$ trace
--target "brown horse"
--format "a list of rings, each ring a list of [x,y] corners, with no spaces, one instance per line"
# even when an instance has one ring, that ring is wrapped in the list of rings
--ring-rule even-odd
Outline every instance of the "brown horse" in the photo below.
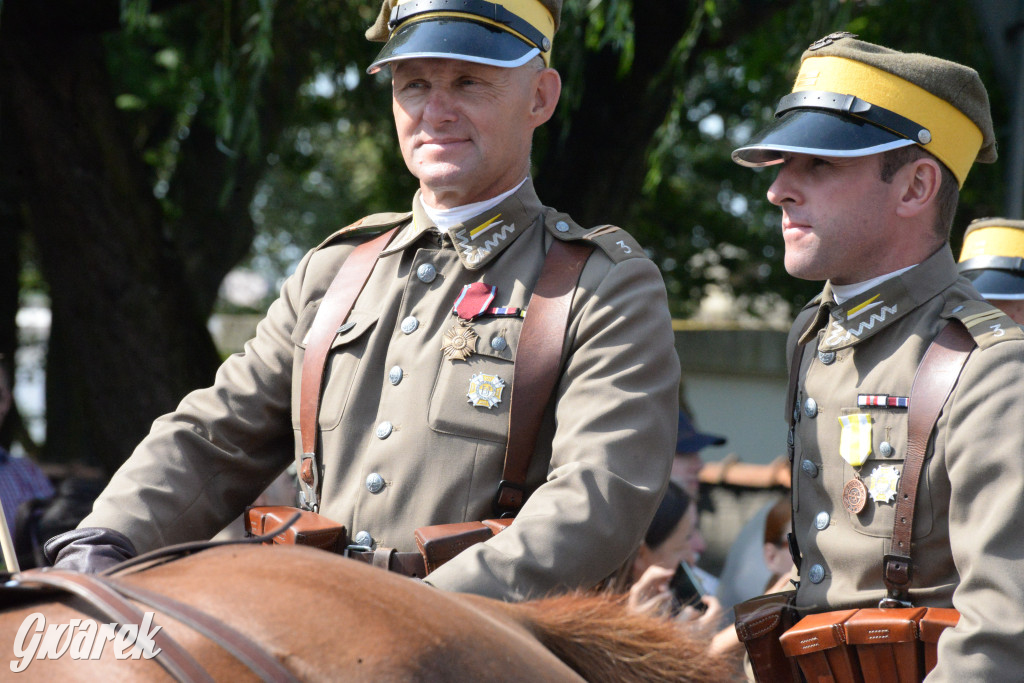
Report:
[[[598,596],[565,596],[514,604],[436,590],[424,583],[305,546],[222,546],[140,571],[122,573],[114,579],[123,586],[168,596],[210,614],[247,637],[301,681],[574,681],[722,681],[731,677],[730,665],[705,655],[705,642],[670,622],[629,613],[620,599]],[[89,680],[169,680],[169,675],[154,660],[115,660],[113,647],[104,647],[99,660],[34,659],[21,674],[8,674],[8,663],[1,664],[4,679],[84,681]],[[33,600],[0,611],[0,633],[11,667],[25,654],[25,643],[13,643],[28,616],[43,613],[47,624],[70,624],[72,619],[103,619],[78,597],[51,595],[46,601]],[[156,609],[155,621],[217,681],[256,680],[260,677],[217,644]]]

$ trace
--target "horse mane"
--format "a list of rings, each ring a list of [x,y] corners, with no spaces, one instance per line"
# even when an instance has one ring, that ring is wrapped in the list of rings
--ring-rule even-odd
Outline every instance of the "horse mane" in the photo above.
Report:
[[[514,604],[505,604],[506,608],[531,630],[540,642],[590,683],[648,683],[652,681],[717,682],[737,679],[739,662],[708,654],[709,639],[690,625],[660,617],[639,614],[625,607],[625,595],[575,593]]]

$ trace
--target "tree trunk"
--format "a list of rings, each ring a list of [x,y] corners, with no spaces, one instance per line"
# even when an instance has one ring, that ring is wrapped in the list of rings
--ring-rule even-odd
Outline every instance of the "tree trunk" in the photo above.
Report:
[[[30,25],[14,25],[5,17],[0,49],[4,135],[19,140],[23,216],[34,238],[51,294],[52,322],[47,371],[47,440],[45,458],[51,461],[79,461],[113,471],[128,455],[156,417],[172,408],[186,391],[210,381],[218,360],[200,305],[183,285],[183,272],[172,244],[164,236],[163,218],[147,180],[147,171],[133,154],[111,92],[99,35],[60,32]]]

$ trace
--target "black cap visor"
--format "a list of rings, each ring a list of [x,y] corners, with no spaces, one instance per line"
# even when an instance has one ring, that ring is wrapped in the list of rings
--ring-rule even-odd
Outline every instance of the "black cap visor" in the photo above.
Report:
[[[961,274],[971,281],[975,288],[987,299],[1012,300],[1019,300],[1024,299],[1024,272],[988,269],[980,270],[962,270]]]
[[[819,110],[807,109],[795,109],[787,112],[759,133],[748,143],[732,152],[732,159],[738,164],[754,167],[781,163],[784,153],[795,153],[834,157],[857,157],[866,156],[910,145],[915,142],[878,126],[850,117]]]
[[[414,58],[446,58],[510,68],[522,65],[540,53],[538,49],[509,32],[467,19],[446,17],[419,21],[410,21],[396,30],[366,72],[375,74],[383,65],[395,61]]]

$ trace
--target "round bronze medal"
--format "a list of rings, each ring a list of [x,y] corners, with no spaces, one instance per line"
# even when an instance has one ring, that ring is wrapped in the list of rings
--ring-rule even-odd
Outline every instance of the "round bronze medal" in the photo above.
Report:
[[[864,484],[861,480],[855,478],[850,480],[845,484],[843,492],[843,505],[852,514],[858,514],[864,509],[867,498],[867,490]]]

